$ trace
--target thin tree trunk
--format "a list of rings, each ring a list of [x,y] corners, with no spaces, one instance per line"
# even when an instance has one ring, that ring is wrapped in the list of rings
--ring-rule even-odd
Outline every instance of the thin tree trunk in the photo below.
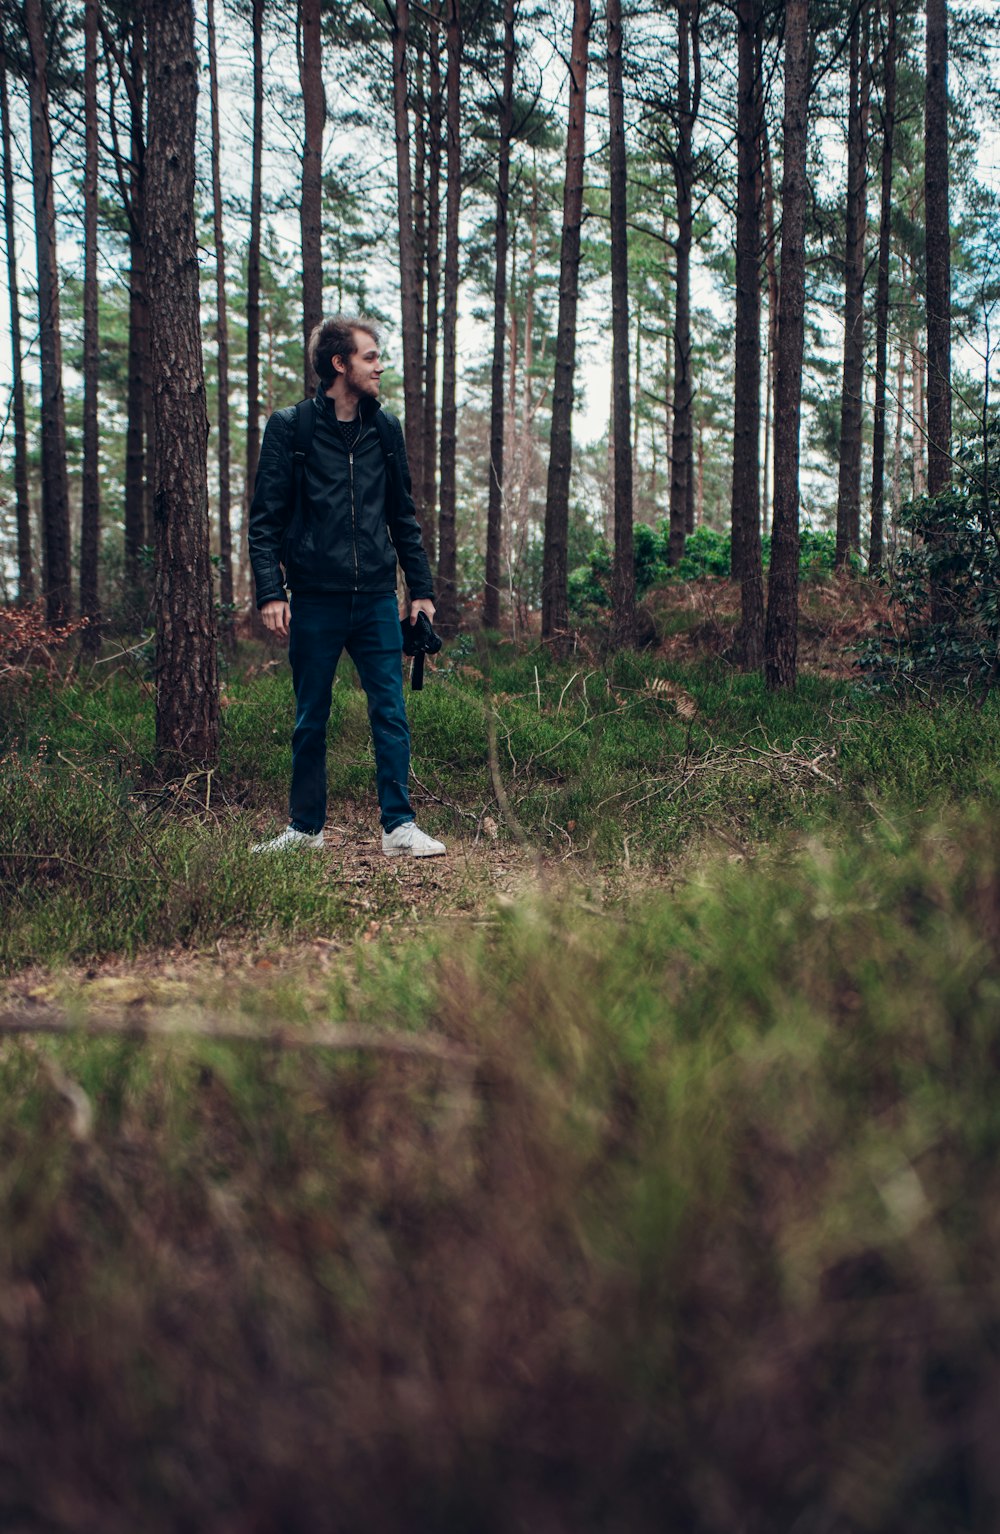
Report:
[[[499,628],[502,521],[504,487],[504,361],[506,324],[509,174],[513,125],[513,90],[515,35],[515,0],[504,0],[504,57],[496,204],[496,263],[494,287],[494,339],[491,378],[491,409],[489,486],[485,581],[482,619],[485,629]]]
[[[300,217],[302,272],[304,358],[303,363],[304,394],[308,397],[315,388],[316,378],[308,357],[308,343],[313,330],[322,321],[323,301],[322,221],[322,155],[326,108],[322,71],[321,0],[300,0],[299,71],[304,111],[304,136],[302,150]]]
[[[779,337],[775,387],[775,468],[774,517],[765,638],[765,676],[769,689],[793,688],[796,682],[799,533],[799,449],[804,338],[806,176],[809,69],[809,0],[787,0],[785,31],[785,104],[783,134],[782,225]]]
[[[925,183],[926,269],[928,494],[935,496],[948,486],[951,479],[951,300],[947,75],[948,49],[946,0],[927,0],[925,123]]]
[[[250,220],[250,232],[247,261],[247,363],[246,470],[241,525],[241,555],[246,546],[250,502],[253,495],[260,450],[260,313],[262,190],[263,100],[263,22],[264,0],[252,0],[253,106]],[[256,612],[256,604],[251,602],[251,611]]]
[[[741,582],[741,623],[737,647],[744,669],[758,669],[763,661],[764,609],[760,515],[760,270],[761,242],[760,192],[761,96],[757,74],[757,39],[761,21],[761,0],[739,0],[737,11],[738,41],[738,152],[734,410],[732,498],[732,576]]]
[[[4,208],[8,285],[11,320],[12,408],[14,426],[14,472],[17,527],[18,575],[18,602],[22,605],[32,602],[36,594],[34,565],[32,555],[31,512],[28,475],[26,421],[22,364],[23,348],[22,344],[16,251],[14,187],[6,51],[0,34],[0,115],[2,119],[2,136]]]
[[[98,585],[100,523],[100,505],[98,413],[98,378],[99,356],[97,249],[98,181],[97,49],[98,45],[98,0],[86,0],[84,15],[84,108],[85,132],[83,336],[83,452],[80,559],[80,613],[89,620],[82,637],[83,650],[92,654],[100,650],[100,611]]]
[[[417,328],[416,356],[422,361],[425,357],[425,284],[427,249],[427,104],[425,89],[425,48],[419,33],[416,41],[413,96],[412,101],[413,123],[413,198]],[[421,422],[424,409],[423,380],[421,376]],[[422,481],[417,486],[418,493],[422,492]],[[425,448],[421,432],[421,449]],[[423,460],[428,455],[424,449]]]
[[[627,172],[624,129],[624,95],[622,57],[623,38],[620,0],[606,0],[608,97],[609,101],[612,329],[612,388],[614,431],[613,477],[614,555],[612,586],[612,645],[615,649],[634,647],[636,638],[636,592],[633,535],[633,471],[629,361],[629,324],[627,222]]]
[[[193,0],[147,0],[149,59],[149,142],[147,222],[155,440],[155,482],[153,500],[156,540],[156,748],[159,767],[170,776],[198,766],[213,766],[218,756],[219,695],[208,520],[207,463],[208,424],[201,341],[198,252],[194,205],[197,86]]]
[[[437,485],[435,444],[437,440],[437,388],[440,276],[440,195],[442,107],[439,24],[435,22],[429,27],[428,46],[428,144],[426,304],[423,417],[424,479],[421,510],[423,539],[432,566],[436,558],[436,519]]]
[[[444,287],[441,428],[440,441],[440,497],[437,606],[440,631],[447,636],[457,629],[456,570],[456,468],[457,446],[456,379],[456,343],[459,273],[459,224],[461,189],[460,73],[462,50],[460,0],[448,0],[446,37],[447,63],[446,122],[447,130],[447,178]]]
[[[145,206],[145,50],[141,7],[136,6],[132,15],[129,45],[129,69],[126,83],[130,107],[130,147],[127,210],[129,229],[129,322],[124,501],[125,577],[129,597],[133,599],[143,586],[139,554],[147,539],[147,486],[151,475],[150,448],[152,423],[147,406],[147,371],[149,364],[149,321],[146,285]]]
[[[670,502],[669,564],[676,565],[682,557],[692,509],[692,400],[690,306],[690,267],[693,238],[693,130],[699,107],[700,81],[698,38],[698,0],[678,0],[677,146],[673,158],[677,205],[676,286],[674,329],[674,363],[673,444]],[[695,65],[693,90],[691,76],[692,53]]]
[[[926,456],[927,428],[924,393],[925,371],[924,355],[919,337],[911,340],[913,415],[912,442],[912,493],[914,498],[924,495],[927,489],[926,478]]]
[[[392,36],[393,94],[397,174],[398,230],[402,332],[405,443],[413,484],[419,488],[424,485],[423,420],[421,382],[420,318],[410,150],[407,61],[409,29],[409,0],[397,0]]]
[[[777,356],[779,313],[779,282],[777,264],[777,244],[773,169],[766,120],[762,108],[761,119],[761,155],[763,195],[765,251],[768,298],[768,317],[764,446],[762,527],[770,529],[773,513],[774,432],[773,418],[774,396],[774,376]],[[762,66],[762,58],[758,56],[758,71]]]
[[[864,352],[864,298],[869,72],[862,42],[862,6],[858,7],[851,20],[849,52],[848,156],[845,243],[844,334],[835,565],[845,567],[852,554],[860,555],[861,462]],[[863,26],[867,38],[867,15]]]
[[[24,13],[30,54],[28,83],[30,104],[32,167],[35,212],[41,379],[41,450],[42,462],[43,588],[48,622],[59,623],[69,615],[71,600],[70,530],[66,448],[65,411],[62,378],[62,356],[52,148],[48,95],[46,35],[40,0],[25,0]]]
[[[207,0],[208,52],[210,87],[214,241],[216,261],[216,310],[219,496],[218,507],[220,562],[220,602],[222,610],[222,629],[227,645],[231,647],[234,639],[233,611],[234,607],[231,514],[231,445],[229,399],[229,349],[224,236],[221,187],[221,155],[216,38],[213,0]]]
[[[896,38],[897,0],[887,0],[886,31],[882,63],[883,69],[881,192],[876,309],[876,349],[870,534],[868,567],[870,575],[880,571],[884,560],[884,483],[886,416],[886,375],[888,344],[889,282],[896,91]]]
[[[572,453],[571,431],[585,157],[585,121],[588,51],[592,17],[591,0],[575,0],[569,71],[570,78],[560,273],[560,285],[552,407],[550,456],[547,479],[542,588],[542,638],[562,646],[568,631],[568,546],[569,494]]]
[[[906,352],[906,342],[904,336],[900,334],[898,348],[896,384],[896,403],[893,480],[893,517],[897,519],[902,498],[902,446]]]

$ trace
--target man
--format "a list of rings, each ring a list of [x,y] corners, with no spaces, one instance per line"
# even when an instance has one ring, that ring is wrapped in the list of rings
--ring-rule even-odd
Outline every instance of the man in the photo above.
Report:
[[[272,634],[288,638],[296,705],[288,827],[280,835],[253,848],[258,853],[322,847],[326,812],[326,735],[334,676],[342,648],[352,657],[367,698],[375,753],[383,854],[425,857],[445,854],[445,846],[416,827],[408,792],[410,738],[402,691],[401,633],[396,593],[397,557],[409,588],[409,622],[423,612],[431,622],[435,612],[430,569],[416,518],[402,432],[398,420],[385,411],[395,464],[376,422],[383,365],[376,328],[365,318],[336,315],[317,327],[309,341],[310,359],[321,383],[315,397],[299,408],[314,411],[309,452],[298,471],[302,493],[294,495],[297,417],[295,406],[271,414],[263,439],[247,534],[261,619]]]

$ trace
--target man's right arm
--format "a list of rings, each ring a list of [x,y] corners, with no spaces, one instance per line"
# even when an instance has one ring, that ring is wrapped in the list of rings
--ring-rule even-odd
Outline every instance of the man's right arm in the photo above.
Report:
[[[294,420],[288,421],[286,411],[275,411],[268,420],[262,442],[248,524],[248,547],[254,578],[257,606],[260,610],[268,603],[286,601],[279,557],[287,524],[292,474],[292,440]]]

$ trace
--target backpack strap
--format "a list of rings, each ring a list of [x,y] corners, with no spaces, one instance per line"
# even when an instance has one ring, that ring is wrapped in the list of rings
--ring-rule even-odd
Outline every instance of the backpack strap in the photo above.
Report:
[[[289,521],[303,499],[302,493],[304,469],[311,449],[315,427],[315,407],[312,399],[308,398],[297,403],[295,407],[295,432],[292,456],[292,481],[289,508]]]
[[[378,437],[386,471],[387,483],[391,481],[398,498],[401,475],[392,430],[383,409],[378,409],[373,416],[373,425]]]

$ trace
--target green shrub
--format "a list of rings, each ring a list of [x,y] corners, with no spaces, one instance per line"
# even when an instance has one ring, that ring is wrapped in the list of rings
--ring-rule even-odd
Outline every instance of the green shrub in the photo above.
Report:
[[[683,556],[675,568],[668,565],[669,523],[662,520],[656,528],[637,523],[634,529],[636,592],[640,599],[651,589],[671,581],[729,577],[731,562],[731,536],[703,525],[686,537]],[[569,576],[570,610],[578,617],[590,616],[611,603],[612,555],[605,541],[599,538],[592,549],[588,563],[573,570]],[[825,578],[834,571],[836,540],[834,532],[803,526],[800,531],[799,577],[805,581]],[[762,538],[763,569],[768,569],[770,557],[770,535]]]
[[[883,687],[918,682],[971,689],[992,687],[1000,669],[1000,538],[996,521],[1000,492],[1000,413],[993,414],[982,437],[957,450],[954,482],[935,498],[924,496],[908,502],[900,509],[899,526],[910,535],[909,546],[902,548],[888,577],[890,594],[902,617],[898,632],[885,627],[875,641],[865,645],[858,656],[872,686]]]

